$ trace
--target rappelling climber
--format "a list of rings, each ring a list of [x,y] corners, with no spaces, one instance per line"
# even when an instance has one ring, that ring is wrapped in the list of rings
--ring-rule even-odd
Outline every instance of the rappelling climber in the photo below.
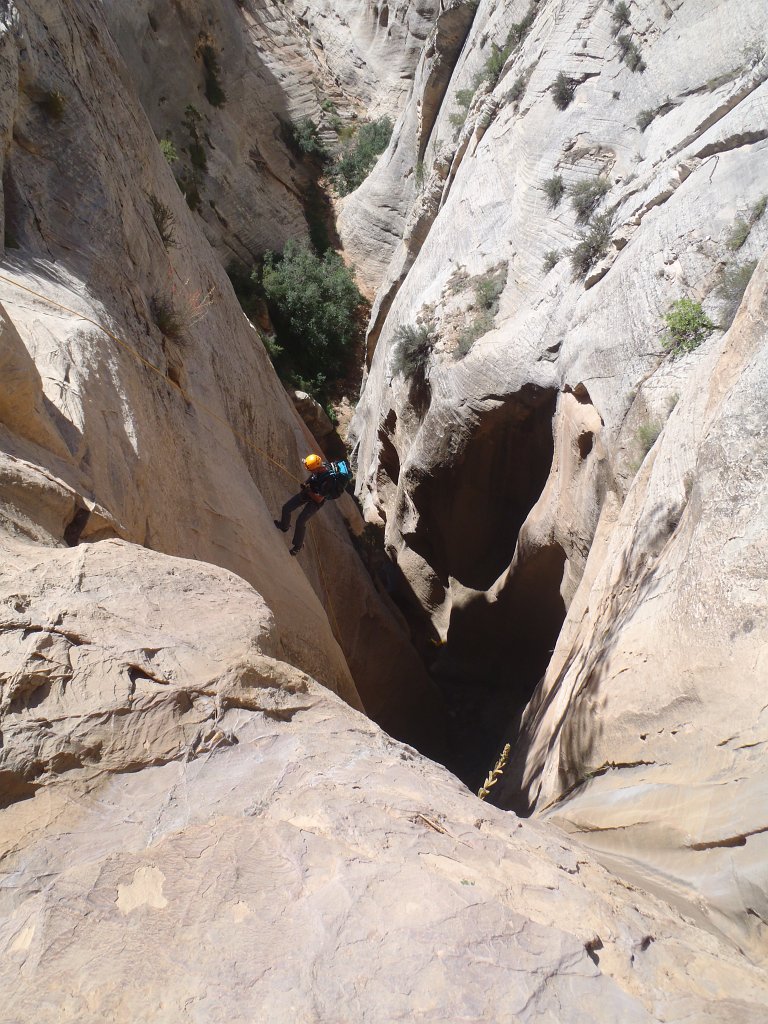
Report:
[[[290,555],[295,556],[302,548],[308,521],[320,509],[327,499],[336,499],[343,493],[351,476],[349,466],[345,460],[327,463],[318,455],[313,453],[304,458],[303,463],[311,475],[301,486],[301,490],[284,504],[280,519],[274,519],[275,526],[284,532],[289,532],[292,512],[300,506],[305,505],[296,522]]]

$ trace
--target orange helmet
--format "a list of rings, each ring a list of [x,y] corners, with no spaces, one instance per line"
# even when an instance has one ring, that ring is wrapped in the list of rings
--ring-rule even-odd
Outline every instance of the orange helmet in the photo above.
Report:
[[[304,458],[303,462],[308,471],[314,472],[322,466],[323,462],[322,458],[318,455],[313,453]]]

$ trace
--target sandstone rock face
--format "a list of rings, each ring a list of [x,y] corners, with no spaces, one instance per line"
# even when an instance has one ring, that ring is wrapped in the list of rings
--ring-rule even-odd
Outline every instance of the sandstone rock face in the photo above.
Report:
[[[389,153],[344,208],[343,235],[378,289],[369,335],[370,370],[354,424],[360,491],[368,520],[385,523],[387,545],[403,575],[403,591],[424,614],[425,632],[441,645],[437,667],[449,684],[493,698],[494,713],[476,719],[491,748],[517,735],[513,716],[551,664],[529,710],[502,797],[507,806],[534,805],[605,850],[622,855],[694,904],[703,890],[720,926],[761,956],[765,954],[764,775],[755,756],[763,741],[759,684],[765,640],[764,478],[757,416],[765,281],[758,270],[747,309],[726,335],[719,329],[697,351],[674,361],[662,350],[663,316],[681,296],[697,300],[723,330],[731,323],[743,283],[767,247],[766,193],[767,11],[749,3],[631,3],[626,26],[608,5],[543,3],[480,4],[426,144],[419,127],[431,57],[427,46],[408,107],[396,127]],[[569,191],[584,181],[605,182],[594,212],[610,214],[603,256],[578,274],[569,253],[585,235]],[[402,372],[402,329],[422,326],[429,335],[428,353],[415,377]],[[553,103],[553,86],[560,71],[570,80],[574,100],[562,111]],[[393,208],[391,241],[369,211],[369,196],[378,196],[378,219]],[[643,456],[659,431],[663,439],[651,472]],[[507,42],[511,46],[495,80],[492,57]],[[357,243],[376,231],[375,256]],[[404,197],[396,181],[415,181]]]
[[[768,478],[764,397],[768,368],[768,274],[763,260],[728,337],[704,356],[643,467],[617,519],[600,525],[587,570],[591,585],[578,592],[547,674],[526,714],[520,768],[530,801],[569,830],[587,836],[589,844],[625,858],[653,887],[675,879],[679,896],[698,915],[711,906],[716,926],[762,955],[766,941],[766,791],[768,780],[761,752],[768,741],[763,692],[768,646],[766,485]]]
[[[716,937],[704,934],[659,901],[612,878],[585,850],[553,829],[480,804],[447,772],[396,742],[305,674],[275,659],[275,625],[263,600],[242,580],[227,571],[110,539],[68,550],[5,537],[0,542],[6,573],[0,593],[3,643],[2,772],[16,781],[16,802],[0,813],[0,937],[3,1020],[48,1022],[315,1021],[491,1020],[545,1022],[762,1021],[768,992],[765,976]]]
[[[157,137],[173,140],[179,159],[171,166],[195,207],[206,234],[224,265],[239,261],[248,264],[266,250],[280,250],[288,239],[306,236],[305,210],[313,195],[312,173],[289,148],[290,124],[306,116],[327,129],[329,116],[321,104],[331,102],[344,117],[399,115],[424,41],[439,9],[435,0],[374,3],[279,3],[272,0],[245,0],[241,3],[194,0],[158,4],[153,0],[127,4],[117,0],[105,0],[103,7],[113,37],[125,61],[122,84],[139,99]]]
[[[664,301],[715,271],[737,211],[751,218],[739,261],[758,256],[768,224],[753,214],[761,190],[763,70],[758,60],[708,89],[691,90],[692,71],[661,59],[712,38],[716,7],[663,6],[683,44],[655,26],[651,4],[633,10],[650,70],[668,71],[678,142],[651,142],[637,183],[613,183],[620,221],[610,254],[580,286],[556,268],[543,284],[536,268],[547,218],[531,167],[537,130],[545,163],[564,141],[611,122],[569,109],[558,123],[545,92],[568,39],[580,107],[615,74],[625,103],[640,78],[616,63],[608,9],[541,2],[535,23],[498,84],[480,86],[454,150],[447,124],[455,98],[526,9],[458,6],[315,6],[66,4],[0,4],[0,146],[5,252],[0,273],[0,969],[3,1022],[310,1022],[485,1021],[566,1024],[765,1020],[764,904],[757,683],[764,643],[764,429],[757,402],[764,389],[766,267],[759,268],[735,326],[680,362],[665,361],[650,335]],[[498,792],[507,806],[523,797],[553,821],[527,821],[481,802],[444,769],[390,737],[361,712],[426,749],[441,750],[443,706],[383,586],[365,571],[352,542],[364,529],[351,498],[322,510],[296,560],[271,519],[298,484],[302,455],[316,446],[234,298],[221,259],[301,231],[301,178],[275,140],[274,105],[300,110],[306,78],[285,69],[329,63],[356,101],[379,113],[400,103],[419,41],[435,21],[400,128],[374,179],[344,209],[378,211],[402,167],[424,163],[425,192],[391,197],[405,237],[389,265],[363,252],[372,284],[385,272],[370,333],[371,368],[357,426],[367,516],[386,521],[387,542],[449,680],[497,681],[482,727],[491,733],[543,672],[568,609],[551,668],[522,721],[522,743]],[[216,195],[204,218],[209,247],[156,142],[164,101],[178,122],[185,98],[206,89],[205,61],[228,95],[191,122],[208,154]],[[422,324],[433,354],[406,386],[393,345],[396,328]],[[657,446],[634,478],[634,433],[680,395]],[[734,3],[725,44],[763,28],[765,12]],[[516,61],[531,69],[526,98],[501,102]],[[250,126],[270,158],[243,168],[243,132]],[[691,252],[680,239],[706,216],[719,227]],[[610,144],[618,162],[628,157],[619,107]],[[468,349],[465,319],[496,325]],[[591,840],[623,880],[557,825]],[[605,159],[574,146],[563,163]],[[655,718],[637,705],[642,686],[654,701]],[[367,70],[351,83],[356,52]],[[633,317],[615,312],[619,294]]]
[[[2,95],[3,122],[9,125],[3,172],[7,237],[14,238],[0,272],[1,364],[8,383],[24,386],[3,392],[1,411],[3,518],[14,531],[50,544],[116,537],[179,556],[211,562],[236,573],[259,591],[274,617],[281,659],[297,665],[358,706],[368,692],[391,730],[409,738],[408,719],[439,735],[439,708],[430,715],[431,686],[418,659],[350,543],[343,516],[355,516],[351,499],[344,499],[316,516],[304,552],[295,560],[271,521],[305,475],[299,458],[316,447],[276,377],[257,334],[240,311],[225,274],[202,237],[141,112],[121,82],[126,72],[98,12],[52,4],[20,8],[4,39],[14,39],[19,87]],[[174,245],[163,246],[148,197],[163,203],[173,219]],[[371,654],[403,645],[401,665]],[[54,91],[63,97],[58,117],[48,112],[46,97]]]

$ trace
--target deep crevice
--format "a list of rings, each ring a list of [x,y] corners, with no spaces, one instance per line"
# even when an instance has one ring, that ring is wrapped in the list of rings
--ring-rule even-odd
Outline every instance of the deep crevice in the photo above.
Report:
[[[416,641],[446,704],[450,721],[446,765],[473,789],[477,789],[546,669],[565,616],[561,587],[567,555],[555,541],[545,545],[526,543],[523,524],[538,501],[550,472],[553,456],[553,423],[557,390],[529,385],[476,413],[475,426],[458,453],[441,461],[429,476],[411,478],[408,498],[418,512],[414,531],[405,536],[409,548],[425,560],[433,574],[429,594],[414,595],[401,573],[397,573],[397,596]],[[424,612],[424,604],[438,605],[449,599],[451,606],[447,635],[441,643]]]

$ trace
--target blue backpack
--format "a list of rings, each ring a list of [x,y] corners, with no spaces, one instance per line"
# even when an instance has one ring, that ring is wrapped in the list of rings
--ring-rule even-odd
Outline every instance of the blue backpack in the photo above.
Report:
[[[330,499],[337,499],[344,493],[351,478],[351,470],[346,460],[341,460],[337,462],[330,462],[327,467],[322,484],[322,492],[324,496]]]

